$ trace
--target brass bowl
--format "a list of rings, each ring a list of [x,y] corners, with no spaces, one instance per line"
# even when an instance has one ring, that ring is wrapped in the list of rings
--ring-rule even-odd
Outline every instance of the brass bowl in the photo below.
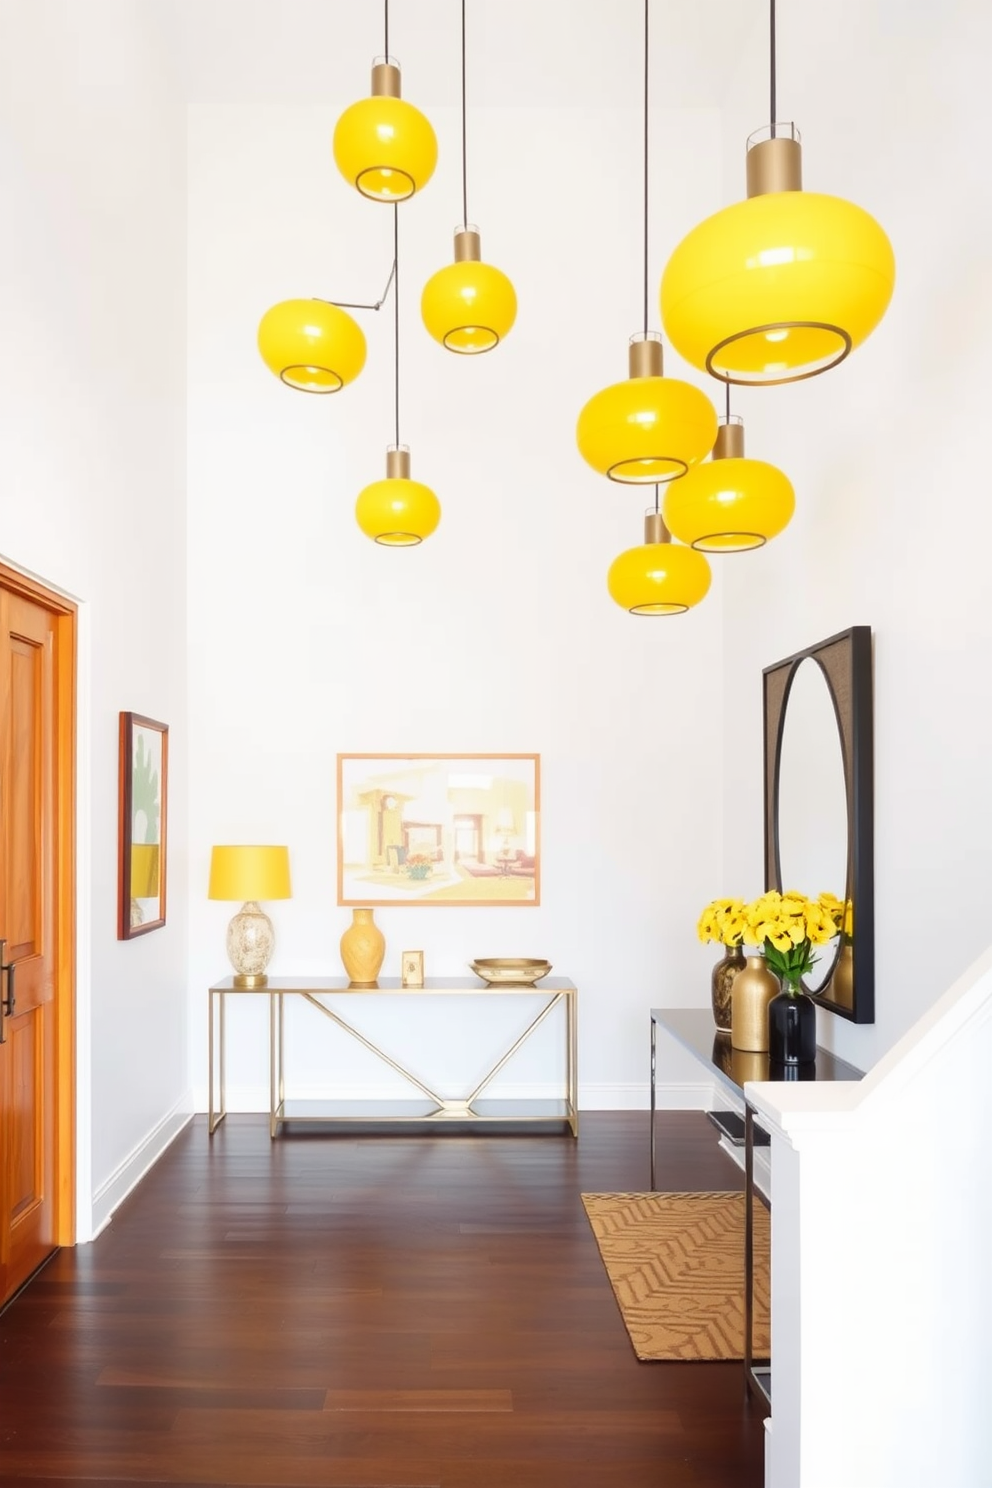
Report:
[[[483,980],[491,985],[529,985],[549,974],[552,968],[551,963],[545,960],[529,958],[479,958],[470,963],[471,969]]]

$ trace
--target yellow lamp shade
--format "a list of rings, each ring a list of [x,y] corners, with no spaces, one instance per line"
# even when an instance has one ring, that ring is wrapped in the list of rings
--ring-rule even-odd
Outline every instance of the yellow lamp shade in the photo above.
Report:
[[[609,386],[589,399],[578,417],[576,436],[580,454],[594,469],[613,480],[625,484],[660,484],[679,477],[712,449],[717,433],[717,416],[711,403],[699,389],[683,381],[661,376],[661,347],[657,336],[632,337],[630,353],[631,376],[626,381]],[[643,369],[657,370],[657,375],[644,375]]]
[[[356,520],[363,533],[381,545],[403,547],[416,545],[432,534],[439,523],[441,512],[440,504],[434,492],[427,486],[409,478],[410,456],[407,446],[391,446],[387,451],[387,477],[364,487],[356,501]]]
[[[308,393],[327,394],[335,392],[358,376],[365,364],[366,344],[363,332],[352,317],[336,306],[314,299],[295,299],[278,303],[266,312],[259,325],[258,346],[265,364],[288,386]]]
[[[212,848],[208,894],[209,899],[241,901],[283,899],[291,897],[288,848],[284,846],[262,845],[223,845]]]
[[[798,380],[828,370],[866,339],[884,315],[894,289],[895,265],[892,247],[884,231],[866,211],[840,198],[794,189],[752,196],[713,215],[693,229],[673,252],[662,276],[660,295],[661,316],[666,336],[689,364],[733,383],[762,385]]]
[[[433,174],[437,159],[437,140],[431,124],[421,112],[400,97],[400,75],[398,65],[391,61],[377,61],[372,72],[372,97],[361,100],[347,108],[337,121],[333,137],[333,154],[338,167],[345,179],[369,199],[389,203],[403,201],[422,188]]]
[[[696,465],[684,478],[667,486],[663,506],[664,520],[674,537],[702,552],[739,552],[759,547],[785,529],[795,510],[795,494],[790,480],[772,464],[748,458],[721,458]]]
[[[131,897],[136,899],[149,898],[157,898],[159,893],[160,844],[132,843],[130,851],[131,867]]]
[[[607,580],[609,593],[615,602],[631,614],[650,616],[674,615],[684,613],[703,599],[709,590],[711,579],[709,564],[702,554],[690,548],[668,542],[649,542],[619,554],[610,567]]]
[[[431,336],[449,350],[464,354],[476,354],[493,349],[507,334],[514,324],[517,308],[516,294],[509,278],[497,268],[477,260],[464,260],[445,266],[429,279],[422,292],[421,310],[424,323]]]

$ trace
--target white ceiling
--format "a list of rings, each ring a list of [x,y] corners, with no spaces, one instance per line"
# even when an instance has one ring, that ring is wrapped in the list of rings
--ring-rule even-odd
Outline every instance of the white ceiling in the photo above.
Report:
[[[269,103],[338,103],[364,94],[372,57],[383,52],[383,5],[380,0],[162,0],[162,10],[192,102]],[[621,106],[639,98],[642,60],[643,0],[466,0],[469,105]],[[651,103],[673,107],[718,106],[750,34],[768,24],[766,0],[651,0]],[[457,105],[460,95],[460,0],[394,0],[390,7],[390,50],[403,64],[404,95],[421,106]]]

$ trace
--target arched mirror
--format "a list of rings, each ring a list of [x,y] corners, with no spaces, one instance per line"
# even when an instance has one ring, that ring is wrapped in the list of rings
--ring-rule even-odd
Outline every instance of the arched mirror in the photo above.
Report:
[[[833,941],[819,950],[818,961],[804,981],[804,988],[823,1006],[858,1023],[874,1020],[871,628],[855,627],[764,670],[765,790],[765,886],[781,890],[794,888],[812,897],[827,891],[838,900],[838,933]]]

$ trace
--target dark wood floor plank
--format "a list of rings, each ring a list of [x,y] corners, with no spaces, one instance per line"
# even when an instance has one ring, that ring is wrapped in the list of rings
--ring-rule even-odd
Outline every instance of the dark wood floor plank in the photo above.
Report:
[[[584,1113],[579,1142],[555,1135],[383,1132],[366,1136],[334,1132],[269,1140],[265,1119],[230,1116],[211,1140],[200,1118],[183,1132],[93,1245],[59,1253],[0,1318],[0,1448],[3,1488],[66,1488],[87,1484],[235,1488],[759,1488],[763,1477],[762,1414],[745,1403],[740,1364],[646,1364],[636,1361],[580,1201],[582,1191],[643,1191],[649,1186],[646,1113]],[[658,1117],[659,1185],[673,1190],[739,1188],[740,1176],[702,1115],[674,1112]]]

